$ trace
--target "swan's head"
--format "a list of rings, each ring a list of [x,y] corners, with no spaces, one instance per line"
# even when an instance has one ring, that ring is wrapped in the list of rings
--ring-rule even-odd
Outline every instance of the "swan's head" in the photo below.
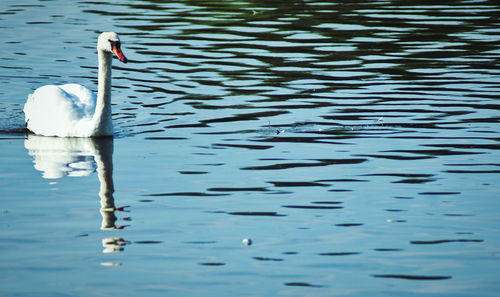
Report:
[[[114,53],[118,58],[121,61],[125,63],[128,61],[121,50],[121,45],[120,40],[117,33],[113,32],[103,32],[105,33],[101,33],[98,39],[98,43],[97,48],[102,51]]]

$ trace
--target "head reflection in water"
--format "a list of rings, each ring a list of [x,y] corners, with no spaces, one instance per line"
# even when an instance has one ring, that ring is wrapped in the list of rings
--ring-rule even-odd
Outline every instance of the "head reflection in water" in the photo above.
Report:
[[[25,141],[25,147],[28,151],[28,154],[33,157],[34,166],[37,170],[42,172],[43,177],[49,179],[57,179],[66,176],[88,176],[97,171],[100,184],[99,194],[101,206],[100,211],[102,216],[101,229],[104,230],[121,229],[126,226],[116,226],[117,218],[115,214],[116,211],[123,211],[124,207],[116,207],[114,202],[113,165],[112,159],[113,149],[113,138],[109,137],[103,138],[65,138],[47,137],[32,135],[28,135]]]

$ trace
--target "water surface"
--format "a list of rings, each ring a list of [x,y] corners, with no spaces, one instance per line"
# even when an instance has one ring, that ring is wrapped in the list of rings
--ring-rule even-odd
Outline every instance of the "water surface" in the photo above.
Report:
[[[0,292],[2,296],[93,296],[117,294],[125,296],[472,296],[495,296],[500,289],[498,274],[500,244],[499,199],[500,38],[499,5],[494,1],[443,1],[427,4],[396,1],[355,2],[309,1],[181,1],[165,3],[154,1],[53,1],[3,1],[0,5],[0,146],[0,183],[2,190],[0,206]],[[22,110],[27,95],[41,85],[76,82],[96,90],[97,66],[95,43],[99,31],[118,31],[129,64],[113,64],[113,120],[116,132],[114,139],[61,139],[25,134]],[[242,239],[251,238],[252,245],[244,245]]]

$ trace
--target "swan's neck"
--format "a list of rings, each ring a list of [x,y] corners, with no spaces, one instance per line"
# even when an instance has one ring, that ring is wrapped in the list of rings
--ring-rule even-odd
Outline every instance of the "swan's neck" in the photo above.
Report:
[[[106,52],[102,50],[98,50],[98,89],[96,106],[93,119],[95,126],[95,135],[112,135],[111,107],[111,78],[112,60],[112,56],[110,52]]]

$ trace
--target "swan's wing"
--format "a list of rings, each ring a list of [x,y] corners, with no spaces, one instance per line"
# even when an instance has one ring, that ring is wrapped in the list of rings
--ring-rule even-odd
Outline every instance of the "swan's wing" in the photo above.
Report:
[[[79,122],[89,120],[92,118],[95,105],[95,97],[90,90],[82,86],[71,84],[62,86],[48,85],[38,88],[34,93],[29,95],[26,103],[24,107],[25,119],[27,124],[27,128],[35,133],[50,136],[66,136],[71,129]]]
[[[94,114],[96,102],[96,97],[93,92],[89,89],[81,85],[77,84],[66,84],[64,85],[58,86],[71,96],[73,103],[85,113],[90,116]]]

